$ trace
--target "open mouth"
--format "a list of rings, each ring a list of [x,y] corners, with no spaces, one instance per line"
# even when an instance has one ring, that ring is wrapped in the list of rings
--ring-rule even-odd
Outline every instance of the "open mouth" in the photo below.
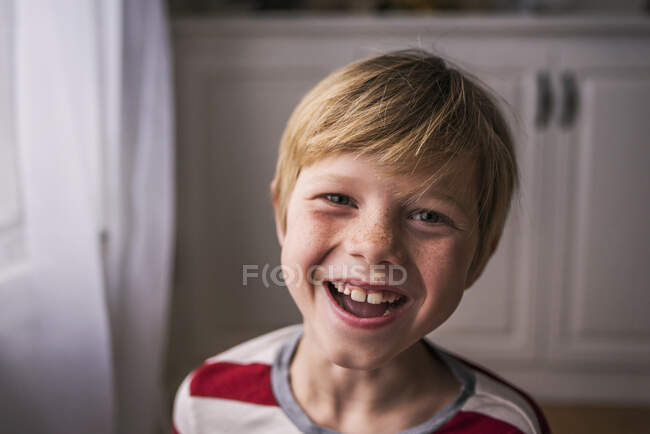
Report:
[[[370,318],[388,316],[406,303],[407,297],[391,291],[369,291],[363,288],[357,287],[344,282],[337,281],[333,282],[327,281],[326,285],[336,303],[345,311],[359,318]]]

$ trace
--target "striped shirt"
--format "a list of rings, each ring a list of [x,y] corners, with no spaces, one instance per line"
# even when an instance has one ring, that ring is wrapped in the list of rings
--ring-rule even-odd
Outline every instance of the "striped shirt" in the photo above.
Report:
[[[289,364],[303,331],[300,324],[280,329],[243,343],[208,360],[185,378],[176,395],[173,414],[173,428],[175,433],[186,434],[228,433],[272,434],[307,433],[331,434],[336,432],[314,424],[303,411],[292,394],[288,379]],[[445,433],[516,434],[550,434],[547,422],[535,402],[523,392],[495,375],[446,351],[424,339],[429,349],[444,362],[462,386],[456,399],[425,422],[405,430],[401,434]]]

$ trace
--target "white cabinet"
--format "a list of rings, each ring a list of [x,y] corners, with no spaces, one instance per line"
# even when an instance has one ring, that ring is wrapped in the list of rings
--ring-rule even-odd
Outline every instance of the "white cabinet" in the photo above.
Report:
[[[550,275],[549,355],[555,361],[582,365],[586,364],[623,369],[637,369],[650,367],[650,193],[650,39],[619,38],[590,44],[577,40],[557,47],[558,85],[564,93],[575,94],[576,116],[567,127],[557,129],[548,145],[553,170],[549,171],[554,189],[547,194],[552,199],[555,232],[546,250],[553,253],[549,269]]]
[[[529,80],[522,80],[523,95],[514,97],[483,71],[490,65],[469,51],[452,51],[464,59],[515,107],[521,116],[523,134],[519,136],[519,160],[522,172],[521,205],[515,204],[502,244],[482,279],[469,291],[454,318],[432,335],[445,345],[476,358],[530,388],[543,398],[612,401],[650,401],[650,231],[647,227],[650,213],[650,122],[650,34],[605,38],[581,37],[536,38],[544,47],[535,50],[545,64],[525,60],[528,39],[520,40],[507,56],[497,56],[492,62],[521,63]],[[538,124],[545,94],[550,102],[548,123]],[[485,325],[494,314],[509,326],[494,331]],[[504,340],[514,346],[518,336],[524,336],[524,342],[513,354],[501,345]],[[481,42],[480,47],[494,55],[490,40]],[[516,284],[507,285],[519,276]],[[448,46],[458,48],[454,41]]]
[[[535,40],[516,41],[510,38],[493,37],[477,44],[475,38],[453,37],[434,45],[435,51],[477,76],[502,98],[501,105],[512,127],[521,174],[521,185],[513,203],[510,215],[498,249],[482,276],[465,294],[459,308],[446,324],[430,335],[434,340],[449,348],[480,361],[532,362],[538,353],[536,331],[541,312],[536,308],[540,303],[536,277],[539,272],[538,226],[545,223],[540,219],[539,190],[543,182],[540,163],[540,135],[535,125],[539,102],[538,79],[548,72],[549,55],[547,46]]]
[[[508,102],[505,111],[513,126],[522,178],[520,195],[514,204],[498,250],[479,281],[467,293],[451,320],[431,335],[438,343],[499,371],[542,399],[650,402],[650,231],[647,227],[650,198],[650,122],[650,22],[642,19],[572,18],[370,18],[248,19],[179,20],[174,24],[179,136],[179,230],[170,363],[173,377],[185,374],[198,360],[237,341],[300,319],[284,288],[266,288],[260,280],[242,286],[242,264],[278,264],[279,256],[268,195],[280,135],[291,109],[306,90],[333,69],[359,57],[391,49],[419,47],[439,53],[481,78]]]

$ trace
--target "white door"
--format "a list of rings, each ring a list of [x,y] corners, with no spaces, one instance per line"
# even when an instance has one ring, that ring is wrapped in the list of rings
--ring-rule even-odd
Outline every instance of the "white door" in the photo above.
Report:
[[[548,286],[551,293],[550,352],[553,362],[576,366],[604,366],[627,372],[650,366],[650,204],[650,46],[648,38],[558,43],[557,89],[562,99],[554,141],[550,144],[555,160],[552,196],[557,204],[553,211],[555,232],[551,242],[553,274]]]

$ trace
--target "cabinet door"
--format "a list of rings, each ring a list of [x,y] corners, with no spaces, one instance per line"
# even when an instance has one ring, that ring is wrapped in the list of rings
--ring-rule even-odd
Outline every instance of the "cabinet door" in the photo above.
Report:
[[[549,57],[546,43],[542,41],[495,37],[481,39],[456,37],[436,40],[433,45],[434,50],[467,71],[475,75],[497,93],[501,107],[512,128],[521,175],[520,191],[515,194],[510,214],[498,248],[479,280],[467,290],[459,307],[447,323],[432,333],[432,338],[446,347],[494,367],[501,367],[501,362],[519,362],[533,360],[538,349],[537,322],[543,321],[543,313],[537,309],[540,303],[536,276],[538,272],[538,226],[544,222],[537,218],[542,215],[539,209],[540,170],[538,152],[544,136],[544,130],[535,126],[539,102],[540,80],[548,76]]]
[[[556,205],[548,207],[547,213],[553,220],[554,233],[546,246],[553,272],[546,283],[551,295],[549,352],[553,363],[579,366],[600,365],[626,372],[650,365],[650,232],[648,226],[650,211],[650,121],[650,42],[646,39],[618,39],[566,42],[558,46],[557,86],[563,109],[558,112],[558,129],[553,134],[554,140],[547,144],[550,158],[548,194]]]

